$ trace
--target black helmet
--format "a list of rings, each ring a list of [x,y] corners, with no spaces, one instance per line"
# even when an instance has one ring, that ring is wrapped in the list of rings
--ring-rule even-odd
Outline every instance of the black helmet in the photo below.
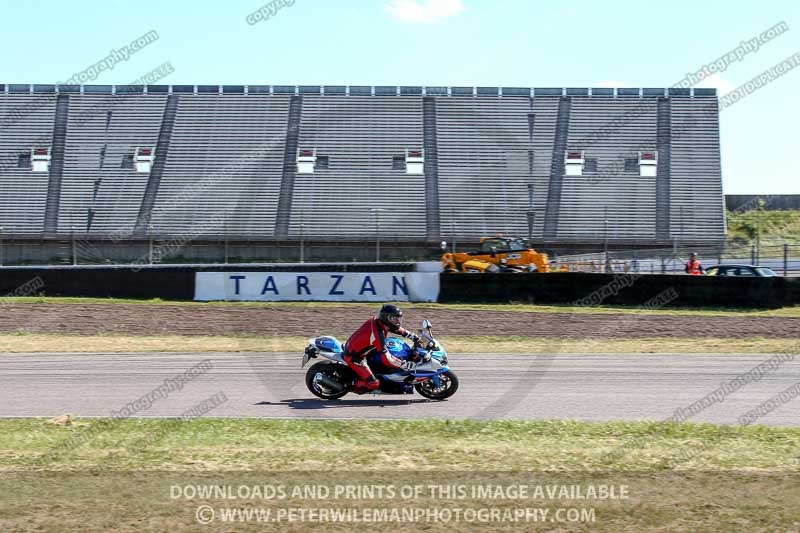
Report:
[[[382,322],[387,327],[392,330],[393,330],[401,326],[403,314],[402,310],[398,306],[390,304],[386,304],[382,306],[378,315],[378,320]]]

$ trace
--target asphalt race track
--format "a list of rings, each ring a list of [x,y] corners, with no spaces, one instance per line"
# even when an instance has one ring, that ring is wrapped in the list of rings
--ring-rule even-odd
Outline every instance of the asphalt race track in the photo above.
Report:
[[[713,390],[769,359],[769,355],[512,355],[457,354],[449,361],[462,382],[456,395],[447,402],[430,402],[415,394],[403,396],[357,396],[351,394],[336,402],[318,401],[305,387],[300,353],[158,353],[98,354],[0,354],[0,417],[54,416],[68,413],[79,416],[108,416],[128,405],[134,416],[178,416],[221,391],[227,400],[205,416],[339,419],[454,418],[572,419],[590,421],[664,419],[710,394]],[[800,362],[787,360],[758,380],[750,379],[739,389],[725,395],[688,420],[736,424],[737,418],[800,380]],[[210,359],[212,367],[161,398],[148,402],[131,403],[205,359]],[[799,400],[794,399],[759,420],[759,424],[800,426]]]

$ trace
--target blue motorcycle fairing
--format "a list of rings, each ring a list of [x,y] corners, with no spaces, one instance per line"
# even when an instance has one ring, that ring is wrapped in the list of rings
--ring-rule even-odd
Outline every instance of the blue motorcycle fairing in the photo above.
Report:
[[[395,387],[390,380],[386,380],[384,376],[398,372],[402,372],[413,378],[414,382],[423,381],[427,379],[432,379],[435,385],[439,386],[439,375],[449,370],[448,365],[441,362],[446,361],[446,352],[442,349],[430,351],[418,347],[418,354],[423,356],[429,353],[431,357],[439,360],[444,366],[436,371],[418,371],[410,373],[384,365],[380,352],[373,352],[368,359],[369,364],[378,379],[385,383],[389,383],[388,387]],[[394,356],[402,360],[408,359],[413,354],[413,347],[399,338],[391,337],[386,339],[387,350]],[[327,336],[322,336],[314,339],[314,344],[318,349],[334,353],[343,353],[343,344],[333,337]]]
[[[394,356],[403,360],[407,359],[413,354],[413,347],[402,340],[398,338],[388,338],[386,341],[387,350]],[[430,353],[431,357],[441,360],[446,357],[446,352],[442,349],[430,351],[418,347],[418,354],[422,356]],[[370,363],[374,362],[380,362],[380,353],[375,353],[370,359]]]
[[[317,337],[314,341],[315,346],[321,350],[323,350],[335,353],[340,353],[344,350],[341,344],[337,339],[327,336]]]
[[[414,348],[398,338],[391,337],[386,340],[386,345],[389,352],[396,357],[404,360],[411,356]],[[336,338],[328,336],[321,336],[314,340],[315,346],[320,349],[335,353],[339,353],[343,352],[343,345]],[[442,349],[430,351],[431,356],[438,359],[446,358],[446,352]],[[419,347],[418,351],[420,355],[426,355],[429,351]]]
[[[412,352],[412,347],[398,338],[391,337],[386,339],[386,346],[388,351],[393,355],[401,359],[405,359],[409,357]]]

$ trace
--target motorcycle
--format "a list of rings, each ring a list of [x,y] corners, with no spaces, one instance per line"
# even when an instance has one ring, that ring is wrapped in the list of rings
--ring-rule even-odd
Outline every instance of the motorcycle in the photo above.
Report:
[[[424,347],[420,344],[410,345],[398,338],[386,338],[386,349],[395,357],[408,362],[403,370],[385,366],[381,360],[381,354],[376,352],[369,356],[368,363],[381,386],[372,394],[413,394],[415,390],[424,397],[431,400],[444,400],[452,396],[457,391],[459,383],[457,375],[449,368],[447,355],[444,349],[432,336],[432,324],[427,320],[423,320],[420,336],[426,343]],[[311,394],[325,400],[333,400],[338,399],[353,391],[358,378],[343,359],[344,353],[342,344],[335,338],[328,335],[310,339],[303,356],[301,369],[311,360],[319,358],[324,359],[310,366],[304,379]]]

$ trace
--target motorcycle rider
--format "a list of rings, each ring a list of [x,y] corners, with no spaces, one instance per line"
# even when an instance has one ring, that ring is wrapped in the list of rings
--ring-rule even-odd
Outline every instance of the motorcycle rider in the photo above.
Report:
[[[377,350],[381,355],[382,363],[392,368],[413,370],[417,362],[400,359],[392,355],[388,350],[385,342],[387,334],[392,333],[412,340],[415,344],[419,344],[421,340],[419,336],[401,327],[403,312],[397,305],[385,304],[381,308],[377,316],[369,319],[353,333],[345,343],[343,359],[359,378],[356,382],[354,392],[361,394],[378,389],[380,384],[367,363],[367,358]]]

